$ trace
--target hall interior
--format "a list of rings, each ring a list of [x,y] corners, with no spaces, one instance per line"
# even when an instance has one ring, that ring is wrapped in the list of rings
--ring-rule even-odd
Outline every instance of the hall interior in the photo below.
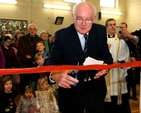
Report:
[[[64,3],[63,0],[17,0],[17,4],[16,5],[2,4],[0,2],[0,9],[1,19],[6,19],[25,20],[29,22],[27,23],[33,23],[37,24],[38,28],[38,33],[40,33],[40,31],[46,30],[50,32],[52,35],[57,30],[67,26],[71,24],[72,22],[71,16],[71,12],[72,10],[67,11],[63,10],[58,10],[54,9],[46,8],[43,7],[43,3],[53,3],[55,4],[70,5],[72,8],[73,4],[71,3]],[[84,1],[89,1],[93,3],[96,7],[97,9],[97,14],[95,22],[99,24],[105,25],[105,20],[108,18],[115,18],[116,21],[118,26],[123,21],[128,23],[128,30],[131,32],[140,29],[141,21],[141,15],[139,15],[139,11],[141,8],[141,0],[117,0],[119,4],[118,3],[118,8],[113,8],[101,7],[99,6],[100,0],[86,0]],[[140,99],[140,87],[141,86],[137,85],[137,95],[138,101],[132,99],[128,100],[130,101],[131,109],[132,113],[137,113],[141,112],[139,110],[140,103],[139,105]],[[115,11],[121,11],[122,13],[122,15],[117,15],[103,14],[101,15],[101,19],[98,18],[98,12],[102,10],[100,9],[103,9]],[[64,17],[63,24],[59,25],[57,25],[54,23],[56,19],[59,15],[59,17]],[[18,95],[16,99],[16,103],[18,100],[20,95]]]

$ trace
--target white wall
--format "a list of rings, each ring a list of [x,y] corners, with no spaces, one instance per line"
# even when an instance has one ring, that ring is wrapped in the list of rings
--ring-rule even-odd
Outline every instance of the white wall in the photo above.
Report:
[[[28,24],[29,23],[33,22],[34,23],[38,26],[39,30],[39,32],[43,30],[47,30],[48,31],[52,34],[54,34],[55,31],[61,28],[66,27],[72,23],[72,19],[71,17],[72,11],[59,10],[49,9],[43,7],[43,3],[51,3],[63,5],[70,5],[71,7],[75,4],[64,3],[63,0],[17,0],[18,4],[14,5],[10,5],[0,4],[0,18],[7,19],[15,19],[24,20],[28,20]],[[122,16],[108,15],[102,14],[102,16],[101,20],[98,20],[98,14],[95,21],[95,22],[101,24],[105,25],[105,21],[109,18],[114,18],[116,21],[118,26],[122,21],[127,21],[131,29],[131,25],[133,29],[138,28],[141,24],[137,24],[138,22],[141,23],[137,17],[138,16],[137,13],[139,11],[139,9],[141,6],[141,1],[139,0],[129,0],[131,1],[125,0],[119,0],[119,7],[115,9],[111,8],[104,8],[106,7],[100,8],[99,4],[100,4],[99,0],[85,0],[87,1],[91,1],[96,7],[98,12],[102,9],[106,9],[116,11],[120,11],[122,12]],[[57,16],[63,16],[64,18],[63,24],[61,25],[55,25],[54,23]],[[130,7],[131,8],[126,8],[126,7]],[[138,10],[138,11],[134,11],[136,10]],[[133,12],[135,13],[133,14],[132,14]],[[136,23],[137,25],[137,26],[135,25]],[[134,25],[131,24],[133,24],[134,22]],[[131,11],[132,13],[130,13]],[[127,19],[126,17],[127,15]],[[131,15],[132,17],[131,19]],[[141,18],[141,15],[140,16]]]
[[[118,26],[122,21],[125,21],[125,0],[119,0],[119,6],[116,8],[111,8],[101,7],[99,6],[100,2],[100,0],[87,0],[90,1],[96,6],[97,10],[98,13],[100,10],[107,10],[114,11],[118,11],[122,12],[122,15],[112,15],[102,14],[102,16],[101,20],[98,20],[98,16],[97,14],[97,18],[95,22],[100,24],[105,25],[105,21],[109,18],[113,18],[117,21],[116,22]]]
[[[141,29],[141,13],[140,15],[141,9],[141,0],[130,0],[130,2],[127,1],[129,0],[126,0],[126,22],[127,22],[129,27],[128,28],[130,32],[140,29]]]

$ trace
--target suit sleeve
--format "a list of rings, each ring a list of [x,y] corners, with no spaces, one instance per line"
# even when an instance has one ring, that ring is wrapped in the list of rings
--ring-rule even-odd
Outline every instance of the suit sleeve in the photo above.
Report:
[[[47,59],[47,61],[46,59],[44,65],[57,65],[62,64],[62,56],[63,58],[62,53],[62,44],[60,40],[59,39],[59,35],[58,37],[56,33],[55,36],[55,40],[54,47],[53,45],[50,53]]]
[[[24,40],[22,39],[25,37],[21,37],[18,42],[18,56],[19,56],[21,61],[26,62],[28,62],[28,60],[25,55],[26,55],[24,48],[23,49],[24,44]]]
[[[105,62],[104,63],[108,64],[112,64],[113,62],[113,60],[110,52],[109,51],[108,45],[107,42],[107,34],[105,26],[103,29],[99,30],[100,37],[102,37],[101,41],[100,39],[101,43],[100,46],[101,50],[100,48],[101,53],[100,51],[101,54],[100,55],[101,59]]]

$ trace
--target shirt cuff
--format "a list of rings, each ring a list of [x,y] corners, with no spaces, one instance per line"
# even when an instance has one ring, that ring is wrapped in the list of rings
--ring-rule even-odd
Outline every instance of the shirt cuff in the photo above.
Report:
[[[55,83],[55,82],[51,77],[52,71],[49,76],[49,79],[50,83]]]

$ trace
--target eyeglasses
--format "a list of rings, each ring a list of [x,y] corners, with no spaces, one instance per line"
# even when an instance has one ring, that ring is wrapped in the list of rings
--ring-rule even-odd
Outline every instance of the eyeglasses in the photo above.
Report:
[[[29,28],[30,32],[31,30],[35,31],[37,29],[35,28]]]
[[[84,21],[88,24],[91,24],[93,22],[92,19],[93,18],[88,18],[84,20],[82,18],[80,17],[76,17],[76,22],[78,23],[82,23]]]

